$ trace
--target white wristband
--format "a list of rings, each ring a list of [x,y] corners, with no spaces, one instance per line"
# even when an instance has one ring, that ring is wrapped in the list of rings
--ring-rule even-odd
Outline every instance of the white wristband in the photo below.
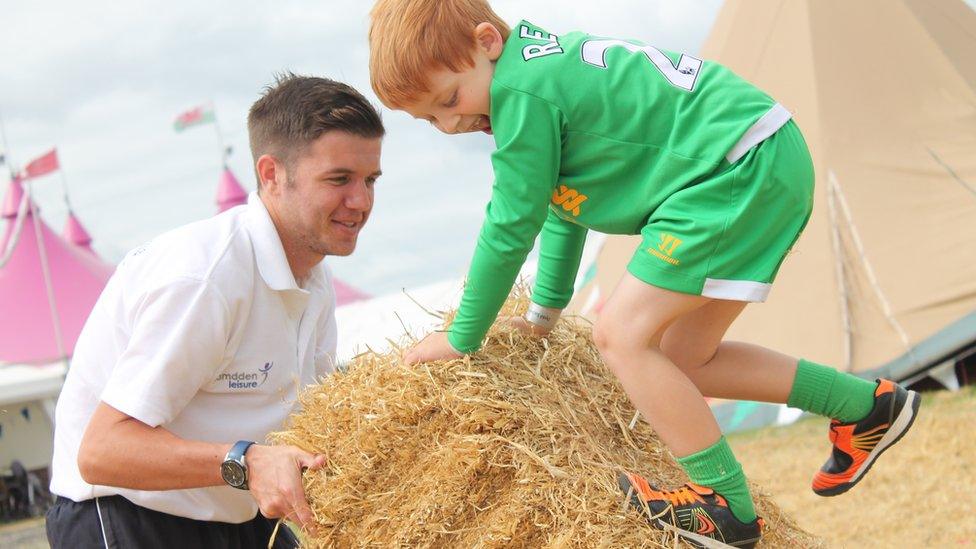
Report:
[[[551,330],[555,325],[561,313],[561,309],[544,307],[532,302],[531,302],[524,318],[529,322],[542,328],[547,331]]]

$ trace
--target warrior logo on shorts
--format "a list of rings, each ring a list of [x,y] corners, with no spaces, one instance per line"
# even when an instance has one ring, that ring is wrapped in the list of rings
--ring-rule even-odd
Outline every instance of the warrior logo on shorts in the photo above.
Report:
[[[661,241],[656,248],[649,248],[647,251],[656,257],[673,265],[677,265],[681,262],[672,256],[676,249],[681,245],[682,241],[673,235],[665,233],[660,234]]]
[[[566,212],[570,212],[574,217],[578,217],[581,213],[580,206],[589,198],[585,195],[581,194],[575,189],[571,189],[564,185],[560,185],[558,189],[553,191],[552,200],[553,203],[562,207]]]

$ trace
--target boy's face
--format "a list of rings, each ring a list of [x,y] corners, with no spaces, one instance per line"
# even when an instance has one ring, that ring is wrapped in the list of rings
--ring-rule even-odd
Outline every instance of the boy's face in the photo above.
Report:
[[[494,70],[495,62],[501,54],[504,43],[500,34],[494,26],[488,23],[480,23],[475,31],[476,39],[476,47],[472,54],[474,66],[458,73],[442,68],[429,75],[429,91],[412,104],[402,109],[416,118],[427,120],[443,133],[451,134],[481,131],[491,134],[490,109],[490,88]]]

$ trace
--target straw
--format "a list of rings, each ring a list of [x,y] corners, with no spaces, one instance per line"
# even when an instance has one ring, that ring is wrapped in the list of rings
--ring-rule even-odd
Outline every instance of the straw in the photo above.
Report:
[[[347,370],[336,373],[301,394],[303,411],[291,417],[285,431],[271,434],[271,440],[328,456],[325,468],[305,473],[306,493],[320,528],[304,540],[306,547],[588,547],[672,547],[675,535],[652,528],[639,512],[621,504],[627,496],[617,487],[616,476],[622,468],[645,475],[653,484],[670,489],[688,480],[672,457],[643,420],[628,430],[628,421],[636,412],[617,383],[604,366],[584,320],[563,318],[546,340],[534,339],[501,326],[494,328],[480,352],[450,361],[404,366],[399,347],[384,355],[370,352],[357,356]],[[768,525],[762,547],[817,547],[821,542],[796,527],[755,485],[757,509]],[[527,305],[526,298],[511,298],[503,314],[521,314]]]

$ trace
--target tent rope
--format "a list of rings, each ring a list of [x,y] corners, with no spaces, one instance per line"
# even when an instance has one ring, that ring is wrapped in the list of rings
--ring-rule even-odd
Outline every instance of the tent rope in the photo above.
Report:
[[[963,179],[945,162],[930,148],[926,147],[927,151],[938,164],[943,168],[961,185],[972,194],[976,197],[976,188],[975,188]]]
[[[894,316],[890,303],[884,294],[879,284],[873,268],[867,256],[858,231],[854,223],[846,200],[834,172],[830,171],[828,177],[829,183],[837,198],[849,229],[859,257],[864,268],[870,284],[882,308],[884,314],[889,323],[897,333],[908,353],[912,354],[910,342],[906,332]]]

